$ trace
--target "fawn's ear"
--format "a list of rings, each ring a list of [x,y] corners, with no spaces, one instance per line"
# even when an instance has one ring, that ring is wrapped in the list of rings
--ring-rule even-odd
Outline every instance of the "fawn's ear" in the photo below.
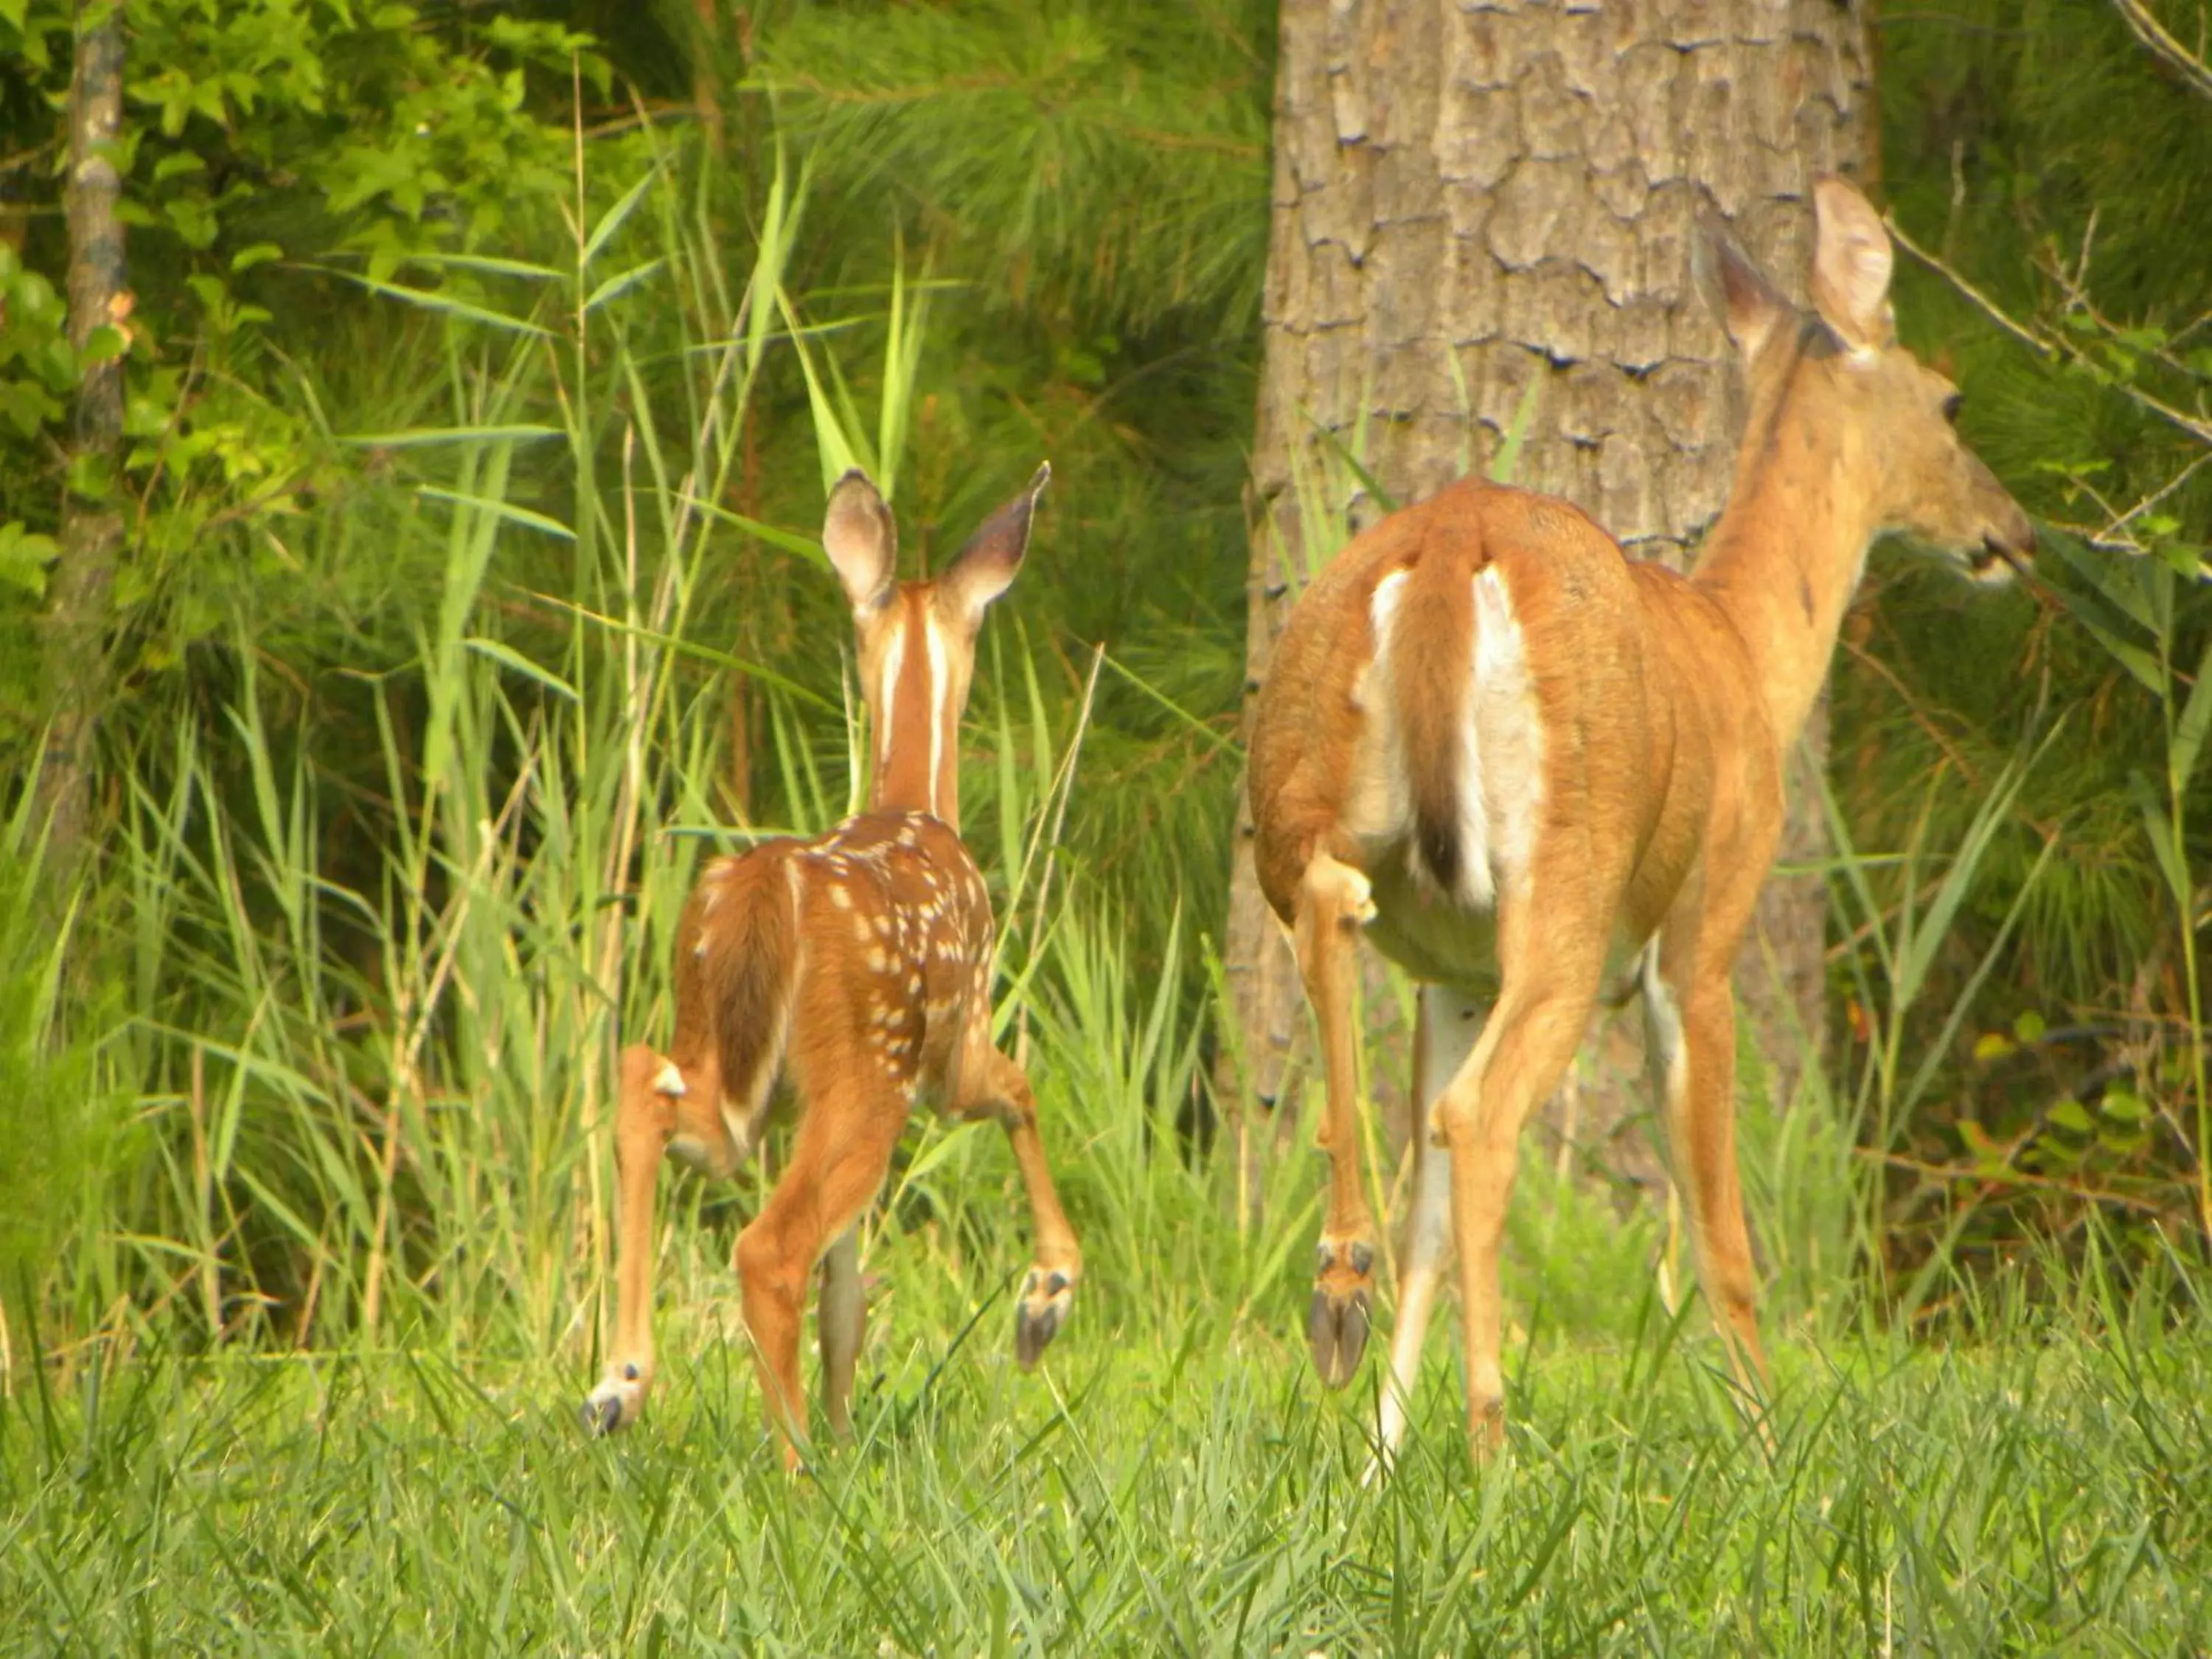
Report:
[[[982,611],[1006,591],[1018,573],[1027,550],[1036,505],[1052,474],[1048,461],[1042,465],[1023,491],[993,514],[974,534],[941,579],[940,591],[954,611],[972,624],[980,623]]]
[[[1703,215],[1692,244],[1692,277],[1707,306],[1746,361],[1753,359],[1774,331],[1777,324],[1794,309],[1775,289],[1756,264],[1734,240],[1717,214]]]
[[[883,603],[894,585],[896,562],[896,533],[891,514],[875,487],[860,470],[848,471],[831,490],[823,531],[823,544],[855,611],[870,611]]]
[[[1815,235],[1809,294],[1819,313],[1850,346],[1880,348],[1894,341],[1894,322],[1888,295],[1894,258],[1890,237],[1873,207],[1856,186],[1838,175],[1823,175],[1814,185]]]

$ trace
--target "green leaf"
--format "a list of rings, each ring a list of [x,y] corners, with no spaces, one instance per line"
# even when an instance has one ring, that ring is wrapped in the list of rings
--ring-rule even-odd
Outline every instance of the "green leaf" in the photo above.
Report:
[[[434,268],[455,268],[536,281],[560,281],[564,273],[551,267],[514,259],[477,254],[415,250],[405,256],[407,264]]]
[[[826,556],[819,543],[805,536],[738,514],[699,496],[684,497],[684,505],[778,548],[800,556],[826,572],[830,568]]]
[[[50,536],[27,532],[21,520],[0,525],[0,584],[22,590],[36,599],[44,597],[50,564],[58,556],[58,546]]]
[[[594,311],[659,273],[665,264],[665,258],[656,258],[641,265],[618,274],[600,284],[586,301],[584,308],[587,313]]]
[[[1532,375],[1517,403],[1492,464],[1491,476],[1494,483],[1510,483],[1516,473],[1522,448],[1547,376],[1540,373]]]
[[[309,267],[358,284],[383,296],[459,319],[541,338],[552,338],[551,331],[536,323],[463,301],[441,292],[428,291],[385,281],[377,277],[322,266]]]
[[[781,288],[775,295],[799,361],[807,394],[818,452],[825,496],[838,478],[857,464],[855,450],[839,419],[833,403],[819,380],[805,343],[805,336]]]
[[[114,478],[112,465],[106,456],[94,451],[80,451],[71,457],[67,471],[67,487],[71,493],[88,501],[101,503],[113,494]]]
[[[418,487],[416,493],[422,498],[444,501],[487,513],[554,538],[572,542],[576,538],[571,527],[556,520],[504,500],[495,500],[426,485]]]
[[[2130,782],[2160,871],[2177,903],[2186,915],[2191,886],[2181,849],[2177,845],[2171,821],[2149,779],[2138,770],[2130,773]]]
[[[235,275],[258,264],[281,259],[283,256],[282,247],[268,241],[252,245],[235,254],[230,263],[230,270]]]
[[[2150,1108],[2131,1091],[2121,1086],[2111,1086],[2105,1089],[2100,1102],[2100,1111],[2104,1116],[2123,1122],[2135,1122],[2143,1121],[2150,1115]]]
[[[501,425],[407,428],[390,432],[340,434],[340,442],[367,447],[403,448],[457,442],[492,442],[541,439],[564,435],[561,428],[542,425],[519,423]]]
[[[1972,1057],[1977,1063],[1986,1064],[2017,1053],[2017,1043],[2003,1032],[1988,1031],[1978,1036],[1972,1047]]]
[[[2209,643],[2199,661],[2190,696],[2177,726],[2169,757],[2169,768],[2173,793],[2178,796],[2185,793],[2191,783],[2212,722],[2212,643]]]
[[[572,703],[580,701],[577,692],[571,685],[502,641],[482,636],[468,636],[461,641],[465,647],[531,679]]]
[[[2082,1104],[2069,1097],[2051,1108],[2046,1115],[2049,1122],[2075,1134],[2088,1134],[2094,1128],[2094,1121]]]
[[[2044,1017],[2035,1010],[2022,1012],[2015,1019],[2013,1029],[2015,1038],[2022,1044],[2033,1044],[2040,1041],[2047,1030]]]
[[[655,167],[647,169],[612,207],[601,218],[591,233],[580,257],[580,264],[586,269],[628,219],[647,191],[659,179],[659,169]]]
[[[91,331],[79,354],[80,366],[88,368],[111,362],[123,356],[127,349],[127,341],[121,330],[112,325],[102,325]]]
[[[2100,597],[2146,631],[2156,633],[2156,617],[2130,568],[2137,561],[2101,553],[2071,536],[2060,532],[2040,538]],[[2079,614],[2077,597],[2060,589],[2060,597],[2068,602],[2069,609]]]

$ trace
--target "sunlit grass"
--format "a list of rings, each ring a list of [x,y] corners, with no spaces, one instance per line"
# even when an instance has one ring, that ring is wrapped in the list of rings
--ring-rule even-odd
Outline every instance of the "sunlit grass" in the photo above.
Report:
[[[1482,1471],[1466,1460],[1455,1370],[1437,1349],[1415,1407],[1413,1439],[1394,1480],[1363,1488],[1374,1370],[1343,1397],[1321,1395],[1286,1317],[1239,1316],[1233,1295],[1187,1292],[1164,1315],[1132,1284],[1090,1301],[1038,1375],[1016,1370],[994,1270],[951,1271],[927,1228],[877,1238],[869,1267],[879,1278],[852,1445],[823,1449],[807,1476],[787,1478],[767,1440],[747,1361],[714,1305],[671,1310],[669,1364],[648,1419],[614,1441],[587,1442],[573,1423],[580,1368],[443,1352],[199,1359],[150,1352],[18,1389],[0,1419],[0,1572],[10,1650],[613,1651],[636,1646],[800,1653],[1683,1651],[2180,1652],[2207,1638],[2209,1351],[2200,1328],[2039,1322],[2002,1346],[1952,1347],[1875,1338],[1780,1343],[1771,1462],[1730,1408],[1711,1338],[1671,1328],[1649,1297],[1626,1340],[1537,1340],[1515,1356],[1517,1416],[1508,1456]]]

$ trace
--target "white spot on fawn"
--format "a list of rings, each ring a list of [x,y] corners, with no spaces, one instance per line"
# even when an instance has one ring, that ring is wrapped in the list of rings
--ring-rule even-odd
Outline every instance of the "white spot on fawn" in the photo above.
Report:
[[[686,1094],[687,1089],[681,1073],[672,1061],[665,1062],[653,1081],[654,1092],[671,1097],[682,1097]]]

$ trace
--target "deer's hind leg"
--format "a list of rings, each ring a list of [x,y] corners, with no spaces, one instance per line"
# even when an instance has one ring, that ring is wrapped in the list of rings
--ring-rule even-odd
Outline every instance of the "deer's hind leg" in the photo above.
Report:
[[[1474,998],[1443,987],[1423,984],[1419,992],[1415,1042],[1415,1131],[1409,1146],[1414,1166],[1413,1208],[1407,1218],[1399,1264],[1397,1306],[1391,1348],[1391,1366],[1382,1402],[1375,1472],[1386,1469],[1402,1442],[1419,1374],[1420,1356],[1440,1279],[1449,1256],[1451,1237],[1451,1155],[1447,1148],[1432,1144],[1425,1126],[1438,1098],[1467,1060],[1483,1029],[1486,1007]]]
[[[1332,1165],[1329,1200],[1317,1252],[1316,1279],[1308,1321],[1309,1340],[1319,1375],[1326,1386],[1339,1389],[1349,1381],[1364,1352],[1369,1333],[1376,1249],[1375,1228],[1363,1181],[1359,1153],[1353,985],[1358,969],[1358,933],[1376,914],[1366,876],[1326,852],[1318,852],[1306,867],[1298,888],[1293,930],[1296,951],[1307,996],[1316,1015],[1323,1061],[1326,1106],[1319,1141]]]
[[[768,1419],[783,1446],[786,1467],[796,1468],[807,1436],[799,1358],[803,1295],[827,1248],[852,1229],[884,1179],[911,1103],[911,1083],[878,1067],[855,1067],[826,1087],[804,1089],[805,1105],[788,1163],[763,1211],[740,1233],[732,1255]],[[849,1313],[831,1308],[824,1336],[853,1330]],[[831,1346],[830,1376],[843,1364],[843,1387],[849,1390],[851,1358]]]
[[[817,1303],[817,1329],[823,1370],[822,1393],[824,1408],[833,1433],[843,1439],[851,1436],[850,1401],[859,1354],[866,1334],[866,1310],[859,1265],[859,1223],[855,1221],[839,1234],[821,1259],[821,1284]]]
[[[957,1116],[995,1118],[1005,1128],[1024,1184],[1032,1218],[1034,1259],[1017,1304],[1017,1358],[1024,1370],[1032,1367],[1069,1316],[1082,1266],[1080,1248],[1060,1204],[1042,1146],[1032,1089],[1022,1067],[989,1042],[988,1004],[979,1000],[983,1012],[970,1015],[961,1060],[949,1094],[947,1107]]]
[[[1530,1111],[1550,1094],[1565,1072],[1596,1002],[1609,918],[1606,885],[1571,878],[1586,862],[1571,842],[1538,867],[1530,892],[1501,896],[1498,914],[1500,994],[1480,1040],[1439,1100],[1431,1122],[1449,1146],[1455,1241],[1460,1259],[1470,1443],[1479,1457],[1502,1445],[1504,1428],[1499,1265],[1522,1128]]]

